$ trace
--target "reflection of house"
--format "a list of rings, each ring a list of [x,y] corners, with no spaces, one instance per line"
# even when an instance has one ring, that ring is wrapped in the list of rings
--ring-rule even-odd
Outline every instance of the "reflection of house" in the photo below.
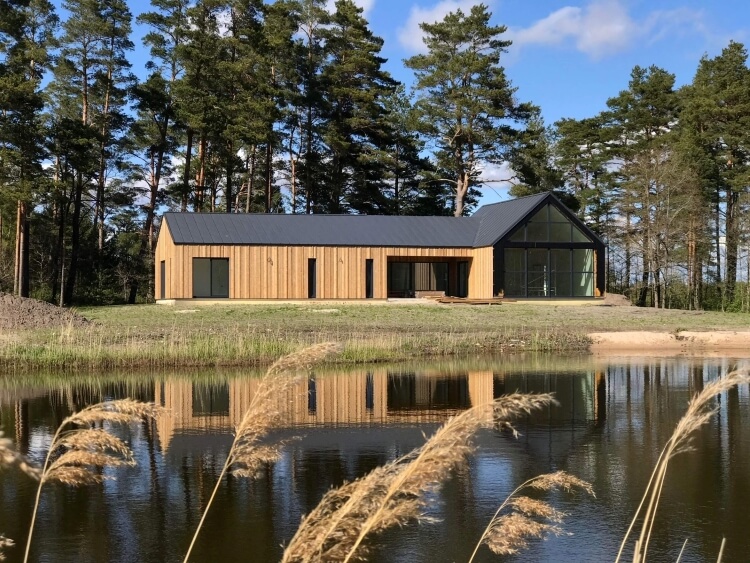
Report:
[[[223,298],[246,299],[344,299],[402,297],[415,296],[421,291],[436,291],[451,296],[486,299],[498,295],[518,297],[594,297],[604,293],[604,244],[550,192],[485,206],[470,217],[434,217],[318,215],[165,213],[154,258],[159,299]]]
[[[287,413],[287,426],[328,425],[358,425],[442,422],[449,416],[474,405],[488,403],[496,394],[497,377],[491,372],[471,372],[463,376],[443,377],[426,374],[389,374],[385,368],[366,372],[341,374],[337,373],[316,376],[302,381],[285,395],[277,397],[275,407]],[[155,402],[167,408],[168,413],[159,417],[157,424],[162,448],[166,451],[173,435],[177,432],[205,432],[209,430],[229,431],[239,423],[253,398],[260,380],[256,378],[232,379],[227,383],[216,385],[206,385],[175,377],[156,384]]]

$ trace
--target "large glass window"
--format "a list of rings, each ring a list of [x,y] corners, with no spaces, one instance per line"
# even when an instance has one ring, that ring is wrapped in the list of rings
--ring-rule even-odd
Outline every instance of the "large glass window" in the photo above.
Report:
[[[594,253],[593,249],[573,249],[573,295],[581,297],[593,296],[594,292],[593,288],[594,280]]]
[[[526,280],[526,249],[506,248],[504,251],[505,281],[504,294],[507,296],[525,296]]]
[[[528,249],[527,253],[528,275],[527,273],[528,287],[527,289],[529,297],[545,297],[549,296],[549,282],[548,253],[548,249]]]
[[[504,287],[505,297],[594,297],[594,249],[505,248],[504,253]]]
[[[229,260],[225,258],[193,258],[193,297],[200,298],[229,298],[229,274],[228,270]]]
[[[398,294],[410,295],[415,291],[441,291],[448,292],[449,267],[447,262],[389,262],[388,267],[388,291],[394,296]]]
[[[513,242],[592,242],[590,238],[574,225],[557,207],[548,204],[542,208],[523,225],[516,229],[507,240]]]
[[[388,292],[405,293],[412,290],[412,264],[404,262],[393,262],[388,264]]]

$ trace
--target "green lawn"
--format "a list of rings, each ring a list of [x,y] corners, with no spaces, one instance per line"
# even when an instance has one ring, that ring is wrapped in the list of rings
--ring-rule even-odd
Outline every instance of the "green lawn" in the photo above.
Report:
[[[78,312],[95,323],[85,330],[70,328],[21,332],[0,339],[0,363],[16,367],[95,368],[150,366],[252,365],[268,363],[279,356],[309,343],[331,340],[344,342],[346,346],[341,362],[392,361],[429,356],[433,357],[482,354],[524,350],[583,351],[588,345],[587,333],[594,332],[636,330],[675,332],[685,330],[749,330],[750,316],[746,314],[643,309],[634,307],[581,306],[517,303],[507,303],[500,306],[373,304],[242,304],[198,305],[185,303],[173,306],[147,305],[79,308]]]

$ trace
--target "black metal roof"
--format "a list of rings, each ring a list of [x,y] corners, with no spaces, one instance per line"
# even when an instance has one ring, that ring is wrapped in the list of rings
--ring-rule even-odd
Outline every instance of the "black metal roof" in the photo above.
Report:
[[[167,212],[163,215],[175,244],[211,245],[342,246],[437,247],[483,247],[493,245],[510,231],[548,197],[556,199],[550,192],[483,206],[472,217],[327,215],[190,213]]]
[[[551,193],[542,193],[484,206],[478,209],[472,217],[480,219],[480,223],[478,227],[473,246],[478,248],[493,245],[511,231],[542,203],[549,197],[555,198]]]

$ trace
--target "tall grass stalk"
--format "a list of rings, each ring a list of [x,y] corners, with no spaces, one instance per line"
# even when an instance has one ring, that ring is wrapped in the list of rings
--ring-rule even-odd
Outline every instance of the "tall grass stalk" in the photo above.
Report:
[[[341,346],[336,343],[329,342],[310,346],[299,351],[282,357],[270,366],[262,378],[255,394],[235,432],[235,437],[224,464],[192,538],[184,559],[186,563],[189,559],[205,520],[225,475],[231,469],[232,474],[243,477],[255,477],[265,464],[275,462],[280,455],[280,445],[262,445],[261,441],[271,429],[278,425],[283,419],[285,412],[278,404],[277,398],[296,385],[299,374],[306,374],[315,365],[320,363],[333,354],[340,352]]]
[[[12,441],[8,438],[4,437],[4,433],[0,430],[0,470],[4,467],[16,467],[22,472],[34,479],[39,479],[40,471],[29,462],[25,457],[14,450],[12,446]],[[15,545],[13,540],[0,534],[0,561],[5,561],[5,550]]]
[[[662,451],[652,472],[644,494],[620,546],[615,563],[619,563],[628,540],[640,517],[642,517],[640,533],[635,545],[633,563],[641,563],[646,561],[650,539],[669,464],[672,458],[682,453],[693,450],[692,438],[695,432],[708,422],[719,409],[713,406],[713,399],[718,395],[741,384],[750,382],[750,373],[746,370],[732,372],[708,384],[690,400],[686,413],[679,421],[673,433]]]
[[[545,491],[561,489],[567,492],[580,488],[591,496],[595,496],[591,484],[563,471],[533,477],[517,487],[497,509],[477,543],[468,563],[473,561],[481,545],[485,544],[497,555],[512,555],[527,547],[529,537],[541,538],[549,534],[559,535],[563,533],[559,525],[567,514],[557,510],[548,503],[517,494],[527,488]],[[508,515],[500,516],[501,512],[508,507],[514,511]],[[545,520],[547,522],[540,522],[534,518]]]
[[[464,465],[468,456],[473,450],[472,437],[479,428],[493,426],[505,428],[516,434],[511,421],[519,416],[542,408],[555,402],[551,394],[528,395],[516,393],[496,399],[491,403],[471,408],[446,422],[424,445],[404,456],[376,469],[367,475],[328,492],[314,510],[306,516],[283,554],[282,562],[345,561],[364,558],[367,549],[363,542],[368,535],[411,521],[429,521],[424,512],[426,505],[426,494],[437,489],[452,471]]]
[[[49,446],[43,467],[39,475],[39,479],[25,551],[24,563],[28,561],[35,523],[40,501],[42,489],[45,483],[55,481],[74,486],[99,483],[108,478],[95,470],[100,468],[135,464],[132,452],[125,443],[102,428],[95,428],[95,424],[113,423],[126,424],[145,419],[154,419],[163,409],[152,404],[126,399],[94,404],[64,419],[56,431]],[[81,426],[72,430],[65,430],[72,426]]]
[[[0,535],[0,561],[4,561],[6,558],[4,552],[7,548],[12,547],[15,545],[13,540],[2,535]]]

